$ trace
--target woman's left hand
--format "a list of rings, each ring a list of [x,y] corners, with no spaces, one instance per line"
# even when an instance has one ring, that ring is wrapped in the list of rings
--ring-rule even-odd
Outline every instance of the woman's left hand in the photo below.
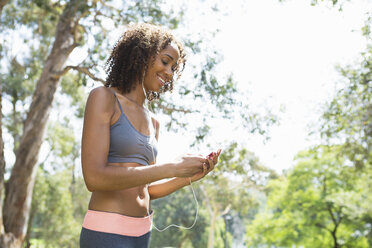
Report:
[[[191,181],[194,182],[199,180],[206,176],[207,174],[213,170],[215,166],[218,162],[218,159],[221,152],[221,149],[218,149],[216,153],[214,152],[210,155],[208,155],[206,159],[208,163],[204,163],[203,166],[203,171],[194,175],[195,176],[190,177]]]

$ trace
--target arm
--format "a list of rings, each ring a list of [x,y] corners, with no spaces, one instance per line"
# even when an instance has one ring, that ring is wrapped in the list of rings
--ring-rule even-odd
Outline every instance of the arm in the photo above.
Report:
[[[204,160],[201,157],[195,156],[184,157],[182,161],[178,163],[174,163],[156,164],[152,166],[139,166],[135,163],[125,163],[126,167],[122,166],[107,165],[107,159],[109,148],[110,138],[110,125],[112,116],[115,114],[115,99],[110,90],[104,87],[100,87],[93,90],[88,97],[84,118],[83,134],[82,141],[82,153],[81,157],[83,174],[86,185],[89,191],[109,191],[125,189],[147,184],[156,181],[166,178],[179,177],[189,177],[201,171]]]
[[[173,178],[171,179],[158,181],[150,184],[148,190],[150,197],[151,201],[152,200],[166,196],[190,184],[189,178]]]
[[[212,158],[208,159],[209,165],[209,169],[204,163],[203,166],[203,171],[194,175],[194,176],[186,178],[177,177],[171,179],[158,181],[150,184],[148,190],[150,197],[151,201],[152,200],[166,196],[184,187],[185,186],[190,185],[192,181],[193,182],[201,179],[205,176],[211,171],[212,171],[217,163],[219,154],[220,154],[221,150],[219,150],[216,155]]]
[[[175,165],[173,163],[150,166],[139,166],[135,163],[126,163],[128,166],[111,166],[107,165],[107,159],[109,148],[110,123],[112,117],[115,113],[115,106],[116,100],[110,90],[103,87],[93,89],[88,98],[84,118],[83,134],[82,141],[82,166],[85,182],[89,191],[99,191],[124,189],[146,184],[154,181],[173,176],[171,168]]]
[[[216,154],[208,159],[209,166],[203,163],[203,171],[196,174],[191,177],[184,178],[177,177],[170,179],[158,181],[150,184],[148,190],[151,200],[152,200],[166,196],[184,187],[185,186],[189,185],[193,182],[201,179],[214,169],[215,165],[217,164],[218,158],[221,152],[221,149],[219,149]]]

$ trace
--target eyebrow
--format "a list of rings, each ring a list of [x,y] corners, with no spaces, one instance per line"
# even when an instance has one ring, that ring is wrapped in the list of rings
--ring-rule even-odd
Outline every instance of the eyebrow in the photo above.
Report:
[[[168,54],[164,54],[164,55],[169,57],[171,60],[175,60],[172,56]]]
[[[168,54],[164,54],[164,55],[169,57],[171,60],[175,61],[175,60],[172,56]],[[174,67],[177,67],[178,65],[177,61],[176,60]]]

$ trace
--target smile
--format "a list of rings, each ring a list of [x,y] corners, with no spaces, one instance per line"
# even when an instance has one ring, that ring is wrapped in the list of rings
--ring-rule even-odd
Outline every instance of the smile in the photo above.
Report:
[[[165,83],[165,81],[162,77],[158,76],[157,75],[158,79],[161,81],[162,87]]]

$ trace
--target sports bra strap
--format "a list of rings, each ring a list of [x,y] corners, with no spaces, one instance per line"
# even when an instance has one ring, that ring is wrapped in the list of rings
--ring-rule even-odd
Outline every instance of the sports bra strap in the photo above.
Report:
[[[113,93],[117,101],[122,114],[123,114],[123,110],[119,100],[115,92],[113,90]]]

